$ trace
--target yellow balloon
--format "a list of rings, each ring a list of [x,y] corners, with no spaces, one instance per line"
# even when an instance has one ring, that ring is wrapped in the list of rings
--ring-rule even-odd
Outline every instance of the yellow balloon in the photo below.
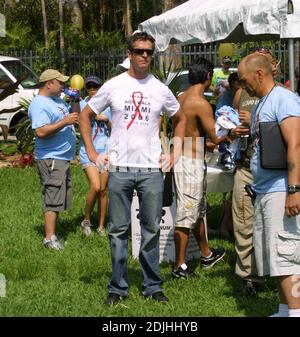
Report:
[[[234,52],[234,45],[231,43],[220,43],[218,50],[220,59],[221,59],[226,56],[228,56],[232,57]]]
[[[70,86],[72,89],[81,90],[84,86],[84,80],[82,76],[78,74],[75,75],[74,74],[70,80]]]

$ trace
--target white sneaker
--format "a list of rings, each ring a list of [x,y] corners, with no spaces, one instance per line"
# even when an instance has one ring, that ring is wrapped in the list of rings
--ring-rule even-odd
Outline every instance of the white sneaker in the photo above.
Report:
[[[81,223],[81,231],[87,236],[91,235],[92,231],[91,230],[91,225],[92,225],[90,221],[85,219]]]
[[[99,228],[99,226],[96,231],[98,235],[99,234],[101,236],[106,236],[106,233],[105,228],[101,227],[103,228]]]
[[[277,313],[275,313],[267,317],[279,317],[278,311]]]
[[[56,235],[52,235],[50,239],[48,239],[44,238],[43,243],[43,245],[47,248],[56,250],[60,250],[64,249],[64,245],[59,241]]]

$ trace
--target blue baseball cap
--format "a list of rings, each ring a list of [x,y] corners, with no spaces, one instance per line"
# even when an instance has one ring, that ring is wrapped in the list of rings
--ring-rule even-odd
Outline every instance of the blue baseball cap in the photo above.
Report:
[[[85,84],[90,83],[96,83],[94,84],[101,86],[102,84],[102,80],[97,76],[91,75],[87,77],[86,76],[85,83]]]

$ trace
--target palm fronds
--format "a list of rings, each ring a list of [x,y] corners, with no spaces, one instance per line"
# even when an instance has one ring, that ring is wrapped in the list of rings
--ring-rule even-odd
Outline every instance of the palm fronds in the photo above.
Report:
[[[24,116],[17,125],[16,128],[17,147],[19,151],[23,154],[32,152],[34,147],[34,133],[31,127],[31,123],[29,118],[28,115],[28,109],[31,102],[31,100],[29,100],[22,98],[19,102],[21,106],[20,112],[24,114]]]
[[[181,72],[181,69],[178,69],[174,70],[173,67],[173,62],[171,61],[167,66],[165,62],[162,63],[162,69],[155,67],[151,71],[154,76],[162,82],[167,85],[174,95],[176,97],[179,95],[181,86],[180,83],[180,78],[179,76]],[[165,137],[171,138],[172,130],[172,125],[171,120],[168,119],[165,113],[163,113],[162,120],[162,127],[163,133]]]

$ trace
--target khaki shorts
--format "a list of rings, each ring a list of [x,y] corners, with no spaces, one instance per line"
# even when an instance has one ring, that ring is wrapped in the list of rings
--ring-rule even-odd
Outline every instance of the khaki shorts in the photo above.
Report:
[[[204,160],[194,159],[189,157],[181,156],[176,164],[174,168],[174,173],[176,192],[176,203],[177,205],[175,221],[175,227],[182,227],[192,229],[196,226],[198,219],[204,217],[206,212],[206,201],[205,194],[206,190],[205,181],[205,164]]]
[[[286,192],[275,192],[277,193],[260,194],[257,196],[255,204],[255,215],[253,241],[258,275],[261,276],[268,275],[273,276],[296,275],[300,275],[300,216],[292,217],[288,217],[284,214],[285,210],[285,206]]]
[[[71,206],[72,192],[71,185],[70,166],[70,162],[66,160],[50,159],[44,159],[42,160],[36,160],[36,166],[39,174],[42,192],[43,202],[43,208],[44,212],[49,211],[53,211],[57,212],[65,210]]]

